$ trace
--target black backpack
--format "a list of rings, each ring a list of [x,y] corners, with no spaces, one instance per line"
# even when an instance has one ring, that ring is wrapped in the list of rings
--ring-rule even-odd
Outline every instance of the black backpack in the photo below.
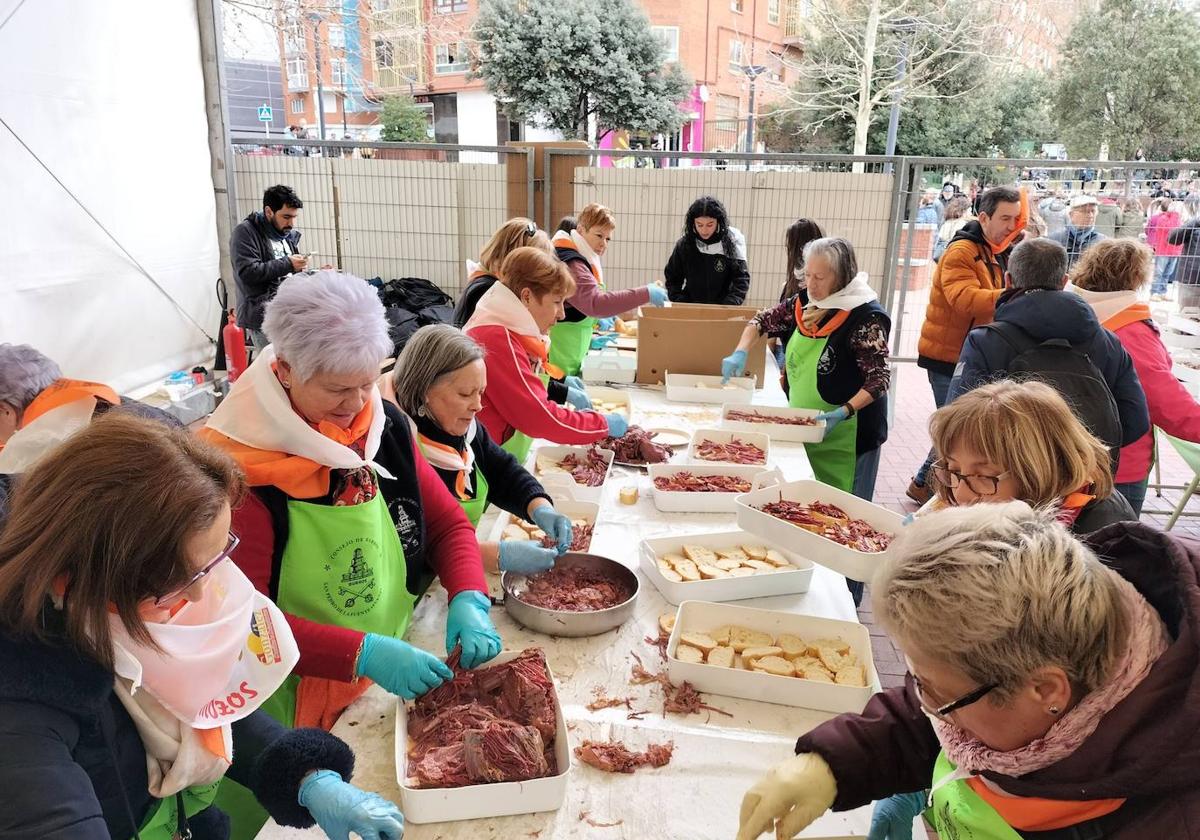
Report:
[[[398,355],[412,335],[422,326],[439,323],[453,324],[453,299],[429,280],[409,277],[391,280],[379,286],[379,296],[385,307],[385,312],[389,325],[389,333],[394,345],[394,353]]]
[[[1103,375],[1087,354],[1063,339],[1050,339],[1039,342],[1018,326],[1007,322],[994,322],[983,327],[1002,337],[1016,352],[1007,369],[1007,375],[1016,380],[1037,379],[1053,387],[1064,399],[1080,421],[1109,448],[1113,474],[1117,470],[1122,437],[1122,426],[1117,405]]]

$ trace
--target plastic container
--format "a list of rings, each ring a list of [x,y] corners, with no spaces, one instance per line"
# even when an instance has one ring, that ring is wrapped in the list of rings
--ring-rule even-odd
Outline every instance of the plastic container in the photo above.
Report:
[[[756,380],[752,377],[734,377],[724,384],[721,376],[682,374],[677,374],[667,371],[665,375],[666,399],[674,402],[751,404],[754,395]]]
[[[814,425],[798,425],[782,423],[752,422],[728,419],[729,406],[722,411],[721,428],[729,430],[762,433],[774,440],[796,442],[819,442],[823,439],[825,431],[825,421],[819,421]],[[778,417],[814,417],[821,412],[816,410],[786,407],[766,406],[756,406],[752,409],[760,414]],[[733,410],[739,410],[741,406],[735,406]]]
[[[545,489],[553,495],[557,492],[569,492],[572,498],[578,501],[600,502],[611,473],[614,456],[613,451],[597,448],[596,451],[608,462],[603,482],[595,487],[579,484],[569,474],[552,472],[543,473],[537,468],[538,457],[545,457],[557,462],[573,453],[582,458],[586,458],[590,447],[584,446],[545,446],[534,450],[528,467]]]
[[[813,573],[814,564],[779,545],[769,543],[743,531],[735,531],[644,540],[638,545],[642,571],[670,604],[677,605],[686,600],[699,600],[717,602],[808,592]],[[747,545],[760,546],[776,550],[792,563],[793,569],[744,577],[681,582],[668,581],[662,574],[657,564],[657,558],[670,553],[681,554],[684,544],[702,546],[713,549]]]
[[[848,547],[757,509],[760,505],[782,499],[808,504],[815,501],[827,502],[838,506],[852,518],[861,519],[883,532],[898,534],[903,524],[902,515],[815,480],[804,480],[756,490],[738,497],[735,503],[738,527],[764,540],[788,545],[793,551],[852,579],[869,582],[888,551],[873,553],[862,552]]]
[[[736,492],[663,491],[653,485],[656,478],[686,472],[701,476],[712,475],[728,475],[741,477],[751,482],[752,489],[783,481],[783,476],[778,470],[759,466],[709,464],[697,465],[682,465],[667,463],[649,465],[648,470],[651,481],[654,503],[658,510],[666,512],[701,512],[730,513],[735,511],[734,503],[740,494]]]
[[[553,776],[525,781],[474,785],[454,788],[420,789],[407,787],[407,711],[405,701],[398,700],[395,735],[395,757],[402,809],[406,821],[414,824],[468,820],[557,810],[563,804],[572,760],[568,731],[555,683],[554,702],[557,723],[555,754],[558,773]],[[488,664],[501,664],[516,657],[518,652],[504,651]]]
[[[617,412],[624,414],[627,420],[631,417],[631,404],[630,395],[625,391],[615,388],[603,386],[595,386],[587,388],[587,393],[593,404],[593,409],[607,414],[607,410],[598,408],[597,404],[601,402],[617,404]]]
[[[596,353],[589,353],[582,362],[581,377],[587,384],[606,382],[624,384],[635,382],[637,368],[637,360],[636,353],[622,352],[610,346]]]
[[[674,628],[668,642],[668,670],[671,681],[676,684],[686,680],[701,692],[837,713],[860,713],[876,689],[878,680],[873,661],[868,629],[862,624],[787,612],[765,610],[730,604],[719,604],[690,600],[679,605]],[[867,687],[840,685],[721,666],[681,662],[675,655],[681,634],[688,632],[707,632],[723,625],[736,625],[771,635],[792,634],[806,640],[822,638],[840,638],[849,645],[865,669]]]
[[[582,520],[595,527],[598,518],[599,504],[594,502],[582,502],[574,500],[567,491],[554,496],[553,503],[555,510],[573,520]],[[511,524],[515,524],[517,518],[511,514],[502,512],[497,518],[489,539],[497,542],[501,540],[505,528]]]
[[[688,463],[695,464],[706,464],[735,463],[730,461],[716,461],[699,458],[696,454],[696,448],[701,442],[708,440],[717,443],[728,443],[735,438],[744,443],[756,446],[763,450],[764,456],[764,463],[760,465],[764,468],[770,463],[770,437],[763,432],[745,432],[726,429],[698,429],[693,433],[688,452]]]

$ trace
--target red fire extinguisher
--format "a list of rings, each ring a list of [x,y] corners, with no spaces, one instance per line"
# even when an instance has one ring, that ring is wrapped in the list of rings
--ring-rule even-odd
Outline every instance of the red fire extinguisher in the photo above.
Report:
[[[235,382],[248,366],[248,361],[243,330],[237,324],[234,310],[230,309],[228,321],[222,332],[228,378],[229,382]]]

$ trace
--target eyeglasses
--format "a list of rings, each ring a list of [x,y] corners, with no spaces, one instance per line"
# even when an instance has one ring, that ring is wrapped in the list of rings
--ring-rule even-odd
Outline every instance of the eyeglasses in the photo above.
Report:
[[[184,593],[216,568],[219,564],[228,559],[240,542],[240,538],[231,531],[225,549],[199,571],[185,584],[172,592],[155,599],[155,607],[170,606],[181,600]]]
[[[909,671],[909,676],[912,680],[920,705],[927,712],[942,719],[956,711],[976,703],[998,687],[998,683],[990,683],[979,687],[953,701],[940,706],[934,707],[928,702],[918,678]]]
[[[949,469],[944,462],[936,462],[931,466],[934,476],[938,482],[952,489],[963,483],[975,494],[981,496],[990,496],[997,494],[999,482],[1011,476],[1009,470],[995,476],[973,474],[968,475]]]

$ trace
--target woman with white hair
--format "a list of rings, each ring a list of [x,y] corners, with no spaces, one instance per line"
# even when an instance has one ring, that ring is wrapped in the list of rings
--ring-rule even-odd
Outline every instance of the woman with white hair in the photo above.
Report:
[[[798,738],[795,755],[773,769],[743,797],[737,840],[752,840],[774,826],[778,838],[791,838],[828,809],[849,810],[895,794],[930,790],[928,815],[942,837],[985,840],[1028,838],[1200,838],[1200,691],[1195,627],[1200,618],[1200,548],[1134,522],[1114,525],[1079,541],[1048,513],[1015,502],[954,508],[923,517],[907,528],[876,577],[872,596],[878,618],[904,652],[909,672],[905,685],[875,695],[861,714],[841,715]],[[905,830],[898,825],[873,829],[871,837],[897,839]]]
[[[245,470],[251,493],[234,514],[234,528],[243,542],[235,560],[252,582],[287,613],[302,655],[294,676],[263,707],[287,725],[331,727],[345,707],[368,687],[364,677],[405,698],[420,696],[453,676],[441,658],[403,642],[423,576],[438,575],[449,600],[445,650],[461,647],[461,664],[471,668],[496,656],[502,644],[489,616],[490,601],[474,531],[464,512],[420,454],[403,414],[381,400],[376,383],[382,361],[392,350],[383,307],[374,289],[359,278],[332,271],[287,278],[267,307],[263,328],[270,342],[208,421],[204,435],[232,455]]]
[[[533,475],[493,440],[477,418],[488,379],[483,350],[473,339],[453,327],[439,324],[422,327],[410,338],[391,373],[396,402],[409,418],[421,452],[462,506],[472,524],[477,524],[489,503],[533,523],[555,540],[555,548],[547,548],[532,540],[487,541],[480,544],[485,567],[491,571],[508,570],[531,574],[552,569],[556,556],[568,550],[572,541],[572,522],[554,509],[552,499]]]

